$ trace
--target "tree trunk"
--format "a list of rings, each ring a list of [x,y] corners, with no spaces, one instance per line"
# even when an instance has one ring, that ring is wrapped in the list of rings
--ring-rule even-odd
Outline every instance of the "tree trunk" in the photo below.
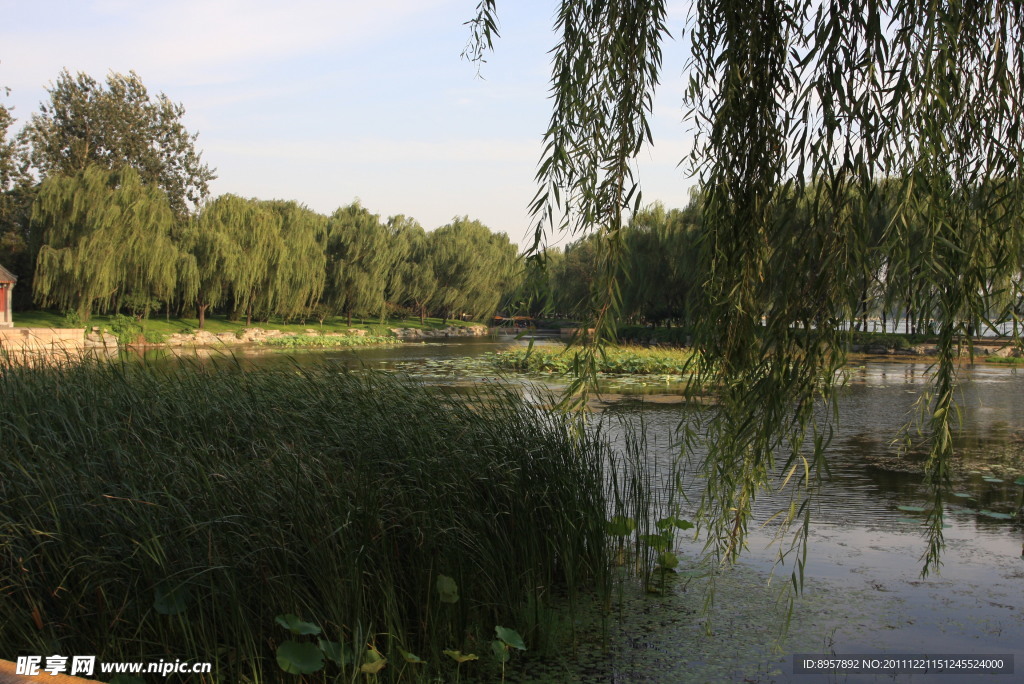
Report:
[[[205,323],[205,317],[206,311],[209,305],[207,304],[201,304],[197,306],[198,310],[198,329],[203,331]]]

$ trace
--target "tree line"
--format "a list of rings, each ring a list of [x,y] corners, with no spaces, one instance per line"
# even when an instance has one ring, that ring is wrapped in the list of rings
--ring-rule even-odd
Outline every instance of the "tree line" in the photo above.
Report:
[[[198,316],[200,328],[211,311],[226,312],[231,318],[302,320],[340,315],[381,318],[397,313],[425,316],[486,318],[494,312],[519,275],[517,246],[477,221],[462,216],[429,233],[414,219],[400,215],[383,219],[355,202],[326,217],[294,201],[252,199],[228,194],[210,199],[208,185],[216,173],[201,161],[194,135],[180,123],[185,110],[162,94],[151,98],[136,74],[111,74],[104,85],[87,75],[63,72],[49,91],[49,99],[12,140],[5,135],[14,118],[0,106],[0,260],[22,277],[18,304],[58,308],[87,321],[92,313],[127,312],[143,318],[156,311]]]
[[[807,311],[794,322],[799,329],[838,325],[853,330],[869,330],[869,318],[877,320],[883,330],[902,330],[912,334],[934,333],[942,312],[942,288],[932,280],[919,277],[949,236],[929,234],[925,215],[896,216],[901,184],[895,181],[877,182],[868,194],[851,192],[836,203],[843,211],[857,213],[859,251],[845,260],[831,260],[829,250],[812,224],[812,210],[821,211],[828,200],[815,185],[804,190],[792,205],[773,219],[786,225],[792,240],[775,249],[772,257],[778,264],[792,263],[791,277]],[[544,259],[529,263],[520,286],[509,298],[510,305],[531,316],[592,320],[599,314],[595,307],[609,250],[615,250],[611,274],[616,283],[620,321],[624,324],[691,328],[696,310],[705,294],[708,236],[701,223],[706,195],[695,190],[685,208],[666,209],[660,202],[635,212],[614,238],[619,244],[610,246],[607,235],[592,234],[547,252]],[[967,335],[1024,317],[1024,301],[1019,284],[1024,281],[1024,253],[1013,247],[1017,266],[1015,273],[978,277],[976,285],[987,304],[987,310],[955,312]],[[983,268],[1010,245],[1024,244],[1020,224],[1016,234],[1002,234],[999,241],[968,240],[961,237],[960,243],[977,251],[976,258]],[[818,307],[815,290],[824,282],[844,282],[845,297],[834,301],[831,309]],[[974,233],[983,236],[980,216],[975,219]],[[986,192],[976,188],[962,193],[967,196]],[[948,201],[958,202],[955,190]],[[772,316],[771,307],[761,313]],[[1005,187],[990,190],[1006,193]]]

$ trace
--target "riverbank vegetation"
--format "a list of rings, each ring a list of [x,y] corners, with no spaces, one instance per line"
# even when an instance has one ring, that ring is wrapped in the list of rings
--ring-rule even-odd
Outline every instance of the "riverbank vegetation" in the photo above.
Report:
[[[662,530],[647,529],[635,482],[609,498],[609,448],[598,433],[570,431],[570,418],[532,406],[498,384],[470,393],[451,393],[371,372],[347,374],[324,368],[242,372],[228,363],[206,368],[182,363],[157,369],[142,363],[84,363],[33,369],[6,366],[0,370],[0,443],[0,577],[0,643],[8,653],[90,653],[103,661],[156,660],[167,655],[213,661],[215,681],[277,681],[282,667],[311,668],[326,660],[318,676],[356,678],[362,666],[383,667],[375,681],[499,679],[505,645],[492,651],[496,625],[520,634],[529,650],[560,646],[571,635],[573,607],[608,595],[611,567],[608,533],[635,549],[646,531],[670,537],[674,519]]]
[[[290,322],[277,317],[258,324],[261,329],[293,334],[345,334],[354,328],[378,336],[389,335],[392,328],[406,328],[426,331],[441,330],[449,326],[458,327],[473,326],[473,322],[453,320],[444,321],[439,318],[390,318],[383,324],[377,319],[355,319],[350,326],[345,317],[335,316],[312,320],[308,319]],[[190,334],[199,330],[197,318],[157,317],[139,320],[132,317],[130,322],[140,330],[142,335],[163,338],[176,334]],[[82,323],[79,319],[51,311],[37,311],[20,313],[17,320],[18,326],[48,328],[81,327]],[[225,315],[209,316],[204,327],[205,331],[213,334],[226,333],[241,335],[248,327],[243,320],[231,320]],[[105,330],[113,330],[118,320],[115,315],[96,314],[90,320],[90,327],[98,327]]]
[[[602,349],[596,360],[595,371],[599,373],[616,374],[686,375],[692,362],[692,354],[689,350],[667,349],[657,349],[627,346],[609,346]],[[581,373],[577,348],[561,344],[540,344],[525,348],[517,348],[490,354],[489,358],[496,368],[522,372],[572,374]]]
[[[272,337],[261,340],[260,344],[271,347],[284,348],[326,348],[372,346],[381,346],[393,344],[400,344],[402,340],[394,336],[362,335],[294,335],[282,337]]]

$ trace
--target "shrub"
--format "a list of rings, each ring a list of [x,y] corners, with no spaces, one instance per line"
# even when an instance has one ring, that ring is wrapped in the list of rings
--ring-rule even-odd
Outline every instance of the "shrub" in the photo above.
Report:
[[[110,331],[117,337],[119,345],[128,345],[136,342],[143,332],[142,326],[136,318],[120,314],[116,314],[109,319]]]

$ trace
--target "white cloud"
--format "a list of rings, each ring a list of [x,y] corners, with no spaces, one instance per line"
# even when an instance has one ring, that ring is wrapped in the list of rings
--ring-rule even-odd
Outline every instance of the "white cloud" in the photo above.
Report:
[[[328,2],[318,0],[185,0],[178,2],[126,2],[119,0],[103,0],[67,7],[63,22],[44,21],[45,15],[54,13],[45,2],[33,3],[34,10],[20,9],[0,33],[4,61],[14,77],[7,84],[34,88],[51,81],[62,66],[95,74],[133,69],[145,77],[190,85],[213,84],[234,80],[239,70],[323,51],[344,51],[361,48],[395,31],[399,31],[424,14],[452,4],[455,0],[392,0]]]

